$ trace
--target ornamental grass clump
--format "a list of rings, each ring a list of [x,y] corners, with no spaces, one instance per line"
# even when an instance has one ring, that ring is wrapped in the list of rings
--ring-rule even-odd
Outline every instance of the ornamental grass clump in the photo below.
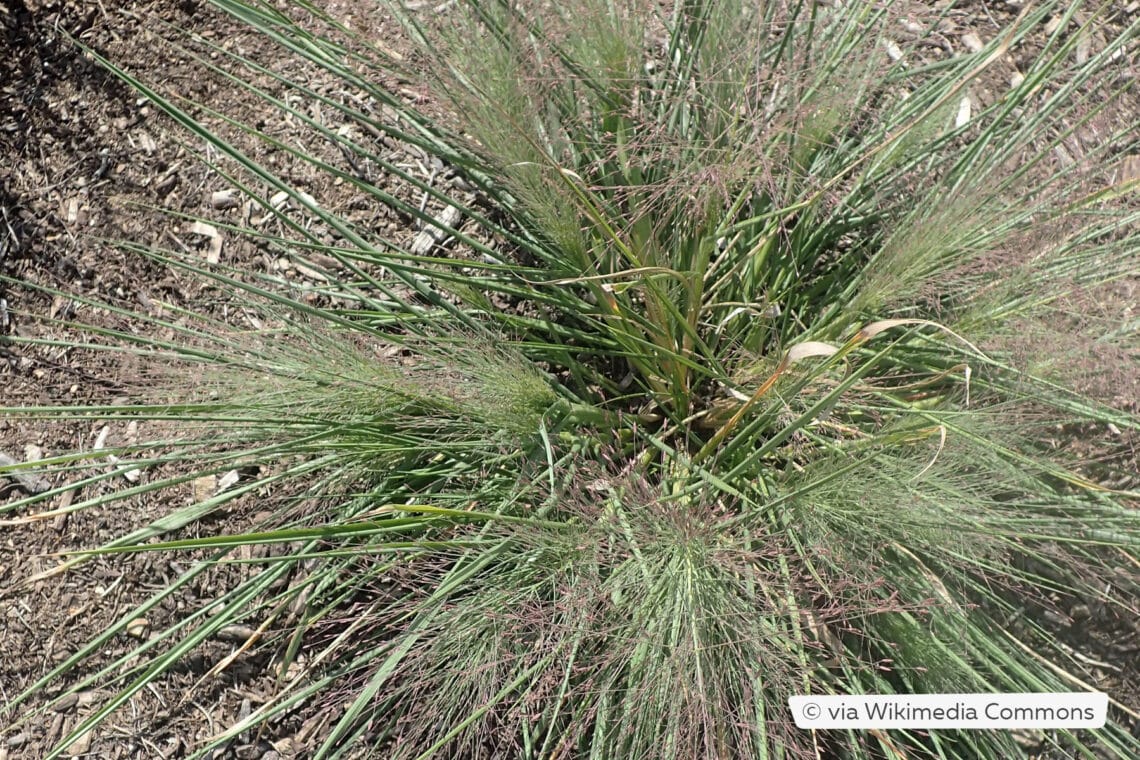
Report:
[[[212,164],[289,233],[232,229],[309,267],[336,260],[328,308],[259,276],[135,246],[139,253],[243,293],[258,324],[243,330],[190,311],[169,320],[124,313],[147,330],[102,330],[97,343],[143,356],[153,380],[127,407],[7,409],[6,413],[159,422],[171,437],[116,452],[145,475],[139,485],[72,503],[81,510],[241,467],[240,483],[96,552],[212,552],[160,590],[156,600],[251,545],[273,544],[274,556],[122,658],[74,677],[82,662],[141,613],[137,609],[13,700],[18,707],[43,688],[100,689],[110,697],[58,747],[103,721],[228,625],[257,629],[249,644],[280,674],[276,689],[243,720],[194,747],[200,757],[258,726],[268,737],[293,714],[325,714],[312,757],[517,758],[1011,757],[1025,754],[1014,732],[799,731],[786,706],[790,694],[1084,691],[1091,677],[1038,611],[1060,599],[1084,599],[1126,615],[1136,603],[1120,590],[1140,578],[1138,493],[1055,445],[1058,426],[1083,422],[1136,431],[1136,413],[1066,386],[1083,344],[1135,351],[1134,331],[1079,336],[1073,357],[1036,374],[1009,333],[1054,327],[1058,299],[1136,273],[1140,231],[1118,163],[1137,147],[1135,134],[1102,126],[1130,89],[1136,24],[1087,56],[1074,49],[1110,8],[1078,3],[1033,3],[976,54],[922,58],[935,21],[915,46],[887,56],[890,4],[459,2],[438,15],[392,8],[416,50],[416,66],[389,55],[318,8],[217,0],[213,3],[277,42],[281,56],[336,76],[347,96],[331,96],[221,45],[202,63],[336,148],[329,158],[181,99],[101,61],[210,148]],[[331,175],[368,200],[439,233],[428,247],[352,223],[238,148],[233,133],[261,140],[292,162]],[[1140,745],[1127,729],[1128,706],[1114,702],[1107,728],[1096,732],[1048,731],[1035,739],[1058,755],[1137,756]],[[243,496],[272,505],[260,532],[189,537],[177,531]],[[375,134],[436,160],[462,182],[441,185],[385,155]],[[1033,51],[1019,82],[979,103],[974,89],[1018,48]],[[1079,162],[1057,163],[1055,149],[1081,127],[1096,124],[1103,138]],[[424,84],[431,102],[414,104],[377,84],[393,74]],[[367,163],[390,180],[379,187],[354,169]],[[55,460],[74,484],[81,458]],[[43,506],[59,489],[7,507]],[[294,211],[265,200],[283,192]]]

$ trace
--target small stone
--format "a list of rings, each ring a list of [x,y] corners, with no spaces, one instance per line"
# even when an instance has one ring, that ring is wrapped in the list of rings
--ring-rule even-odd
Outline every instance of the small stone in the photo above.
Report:
[[[81,736],[65,749],[65,754],[73,756],[86,754],[90,748],[92,737],[90,730]]]
[[[971,53],[978,53],[984,48],[984,44],[978,35],[971,32],[962,36],[961,41]]]
[[[211,194],[210,203],[213,208],[217,210],[224,210],[236,207],[240,204],[234,189],[227,189],[214,192]]]
[[[137,618],[126,625],[125,633],[132,638],[141,639],[145,637],[149,630],[149,621],[145,618]]]
[[[324,274],[299,262],[294,262],[294,267],[298,273],[312,281],[325,282],[329,279]]]
[[[251,641],[258,635],[256,630],[248,626],[233,624],[224,627],[218,631],[216,635],[219,640],[241,644]]]
[[[215,264],[219,263],[221,250],[223,242],[223,237],[213,225],[200,221],[196,221],[189,227],[189,233],[206,236],[209,240],[206,257],[207,262],[211,264]]]
[[[1078,65],[1083,65],[1088,61],[1091,51],[1092,42],[1091,37],[1086,33],[1082,33],[1078,40],[1075,52],[1076,61]]]
[[[93,450],[99,451],[105,448],[110,430],[109,426],[104,425],[100,430],[93,445]]]
[[[170,193],[178,183],[178,174],[172,173],[165,176],[156,183],[155,187],[155,191],[161,198]]]
[[[1066,148],[1059,144],[1054,147],[1054,153],[1062,166],[1066,168],[1074,165],[1076,161]]]
[[[79,700],[79,693],[73,692],[66,695],[51,706],[51,709],[56,712],[63,712],[68,710],[78,704]]]
[[[238,483],[241,478],[241,474],[239,470],[235,469],[226,473],[217,480],[216,491],[222,493]]]
[[[969,96],[961,98],[955,120],[955,128],[961,128],[967,124],[970,120],[972,112],[972,108]]]
[[[214,496],[217,489],[215,476],[210,475],[197,478],[192,482],[194,502],[202,502]]]

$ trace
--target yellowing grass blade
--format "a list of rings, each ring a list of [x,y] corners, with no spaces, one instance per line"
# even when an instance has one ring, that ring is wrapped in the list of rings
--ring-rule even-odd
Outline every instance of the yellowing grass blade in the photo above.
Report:
[[[779,377],[793,364],[803,359],[811,357],[829,357],[839,353],[840,349],[830,344],[816,341],[805,341],[790,348],[772,374],[757,389],[754,393],[737,411],[733,416],[710,440],[697,454],[696,461],[700,461],[717,447],[751,407],[774,386]]]
[[[916,319],[889,319],[873,322],[863,327],[856,335],[853,340],[857,342],[864,342],[870,340],[885,331],[898,326],[911,325],[922,325],[935,327],[959,340],[984,359],[989,360],[979,348],[962,336],[939,323],[930,320]]]

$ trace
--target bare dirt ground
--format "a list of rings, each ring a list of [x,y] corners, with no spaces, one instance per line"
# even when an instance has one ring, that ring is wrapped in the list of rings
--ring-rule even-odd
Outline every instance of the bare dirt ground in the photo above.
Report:
[[[67,35],[154,83],[237,117],[253,119],[248,96],[209,71],[190,54],[211,55],[206,45],[186,41],[186,51],[171,43],[181,28],[240,52],[268,50],[266,43],[202,3],[146,0],[96,4],[47,1],[0,5],[0,271],[20,284],[0,284],[0,389],[5,405],[127,403],[141,375],[132,358],[47,346],[17,348],[1,341],[3,335],[52,339],[66,329],[37,320],[41,316],[130,329],[129,321],[79,301],[81,297],[153,315],[156,301],[190,307],[225,321],[243,313],[233,294],[115,246],[116,239],[210,255],[208,239],[188,233],[191,224],[160,213],[157,207],[233,222],[244,209],[213,209],[210,196],[228,184],[192,155],[203,148],[68,41]],[[122,480],[60,495],[30,513],[0,513],[0,702],[6,702],[81,648],[95,632],[117,620],[200,557],[194,555],[98,560],[67,574],[27,583],[27,579],[56,565],[55,552],[97,545],[141,526],[194,500],[194,486],[95,510],[65,513],[71,502],[130,485]],[[203,679],[209,669],[243,642],[240,633],[235,640],[209,642],[153,689],[126,705],[101,729],[69,748],[68,755],[105,758],[183,757],[202,740],[230,727],[274,690],[277,676],[262,657],[240,658],[220,676]],[[108,446],[140,433],[96,419],[82,425],[0,418],[0,452],[22,462],[70,450],[92,450],[102,432]],[[0,735],[0,759],[40,757],[95,709],[109,692],[94,690],[57,705],[43,718]],[[258,758],[305,756],[328,713],[319,710],[280,721],[271,734],[243,737],[224,756]],[[356,198],[317,172],[287,171],[290,180],[358,223],[412,236],[416,227]],[[314,285],[278,253],[230,239],[218,252],[222,264],[274,277],[286,285]],[[212,572],[190,592],[147,614],[153,630],[231,585],[232,573]],[[189,528],[188,535],[252,529],[259,514],[239,506]],[[329,5],[332,11],[383,38],[391,25],[368,3]],[[107,643],[71,684],[114,661],[139,643],[128,638]],[[17,482],[0,478],[0,507],[24,495]],[[285,140],[302,133],[302,125],[273,125]],[[329,93],[338,86],[326,77],[308,84]],[[28,708],[52,702],[57,686]],[[246,144],[262,160],[273,160],[262,148]],[[0,709],[5,727],[19,717]]]
[[[0,7],[0,273],[17,281],[0,285],[0,390],[6,405],[126,403],[139,369],[130,359],[56,347],[6,345],[2,336],[53,338],[63,330],[35,317],[92,321],[111,327],[130,326],[126,320],[83,304],[75,295],[130,309],[150,310],[155,300],[202,309],[226,319],[240,310],[231,294],[108,243],[117,239],[207,252],[208,243],[187,234],[187,225],[155,210],[158,206],[225,221],[241,211],[211,209],[210,194],[226,187],[223,180],[191,155],[201,148],[128,88],[96,65],[67,39],[68,34],[134,72],[219,110],[256,121],[249,98],[207,71],[186,52],[169,43],[168,24],[254,55],[272,55],[268,45],[197,0],[4,0]],[[67,574],[26,582],[55,563],[51,553],[97,545],[145,524],[194,499],[192,485],[180,491],[117,504],[114,508],[65,512],[76,495],[65,491],[37,508],[56,511],[49,518],[0,510],[0,702],[6,702],[84,646],[91,636],[145,599],[196,557],[159,554],[92,561]],[[219,676],[203,676],[241,642],[215,640],[202,647],[155,687],[127,703],[101,728],[69,749],[68,755],[104,758],[175,758],[185,756],[204,739],[232,725],[274,691],[275,675],[259,655],[240,658]],[[1140,711],[1140,627],[1115,612],[1073,600],[1056,600],[1069,613],[1054,620],[1074,649],[1073,669],[1136,713]],[[81,425],[0,418],[0,453],[21,461],[92,447],[108,424],[97,419]],[[46,717],[0,735],[0,760],[39,757],[99,705],[106,692],[94,688],[51,708]],[[314,747],[329,713],[316,708],[277,720],[264,734],[244,737],[219,757],[249,758],[304,757]],[[360,201],[327,178],[299,168],[290,179],[357,222],[410,238],[415,224]],[[979,2],[952,19],[943,36],[951,54],[973,45],[967,34],[987,39],[1016,12],[1011,4]],[[223,263],[290,282],[309,277],[269,250],[229,240],[219,253]],[[331,12],[397,49],[403,46],[394,26],[372,2],[326,3]],[[152,626],[200,605],[231,583],[234,569],[217,569],[194,588],[150,613]],[[259,514],[251,505],[188,527],[187,536],[255,526]],[[73,676],[73,682],[114,661],[138,642],[112,640]],[[1108,319],[1126,318],[1138,291],[1125,282],[1101,307]],[[24,494],[18,482],[0,479],[0,508]],[[282,140],[303,139],[303,125],[282,123],[276,133]],[[113,442],[139,433],[120,426],[104,433]],[[978,88],[980,96],[1002,86],[1008,71]],[[81,496],[90,497],[127,484],[104,482]],[[337,82],[315,80],[309,86],[333,92]],[[18,717],[0,709],[5,727]],[[49,704],[57,691],[48,691],[37,704]]]

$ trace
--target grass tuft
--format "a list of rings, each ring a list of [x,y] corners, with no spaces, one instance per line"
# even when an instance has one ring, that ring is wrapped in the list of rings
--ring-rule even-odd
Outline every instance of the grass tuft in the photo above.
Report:
[[[245,327],[168,304],[166,316],[117,313],[140,330],[68,325],[69,344],[135,353],[152,380],[125,407],[4,409],[41,418],[135,420],[178,432],[119,453],[153,456],[138,487],[77,498],[69,510],[93,509],[241,466],[242,483],[83,556],[195,550],[220,567],[249,547],[272,544],[276,553],[114,663],[88,664],[128,617],[12,700],[19,709],[45,689],[104,688],[105,705],[60,742],[53,757],[229,625],[247,625],[278,675],[277,688],[247,719],[194,746],[203,757],[255,726],[269,733],[298,713],[323,717],[313,756],[590,758],[1015,757],[1025,752],[1010,732],[808,732],[794,728],[788,695],[1086,690],[1093,677],[1045,613],[1078,602],[1133,616],[1140,573],[1138,487],[1065,452],[1058,432],[1098,425],[1136,434],[1136,409],[1081,385],[1090,364],[1046,354],[1055,340],[1089,356],[1134,350],[1134,322],[1049,326],[1077,298],[1135,274],[1140,228],[1117,170],[1137,138],[1105,117],[1129,98],[1114,51],[1134,45],[1138,24],[1075,63],[1076,33],[1048,36],[1017,84],[964,116],[963,101],[1052,15],[1091,26],[1108,5],[1032,3],[977,54],[926,58],[918,43],[893,62],[883,49],[898,12],[887,6],[726,2],[521,4],[471,0],[438,16],[392,7],[415,46],[417,65],[401,63],[315,6],[215,0],[214,4],[275,42],[285,63],[256,62],[204,40],[203,66],[336,149],[311,152],[171,94],[91,54],[209,147],[211,160],[276,226],[227,229],[311,269],[324,260],[326,307],[257,273],[225,270],[167,251],[138,252],[241,295]],[[296,166],[326,175],[403,220],[442,232],[432,245],[354,225],[238,146],[258,141]],[[1140,749],[1125,720],[1137,708],[1118,701],[1103,732],[1044,732],[1045,752],[1130,758]],[[183,530],[231,501],[257,496],[275,508],[257,532],[203,535]],[[1053,160],[1074,130],[1094,123],[1107,132],[1077,165]],[[436,159],[457,181],[442,184],[412,171],[383,145]],[[379,84],[394,75],[423,84],[433,105],[409,103]],[[313,91],[294,64],[335,77],[350,99]],[[380,188],[354,170],[367,163],[392,179]],[[75,482],[79,467],[61,455],[56,482]],[[58,491],[17,500],[7,511],[40,505]],[[155,599],[194,581],[196,569],[174,579]]]

